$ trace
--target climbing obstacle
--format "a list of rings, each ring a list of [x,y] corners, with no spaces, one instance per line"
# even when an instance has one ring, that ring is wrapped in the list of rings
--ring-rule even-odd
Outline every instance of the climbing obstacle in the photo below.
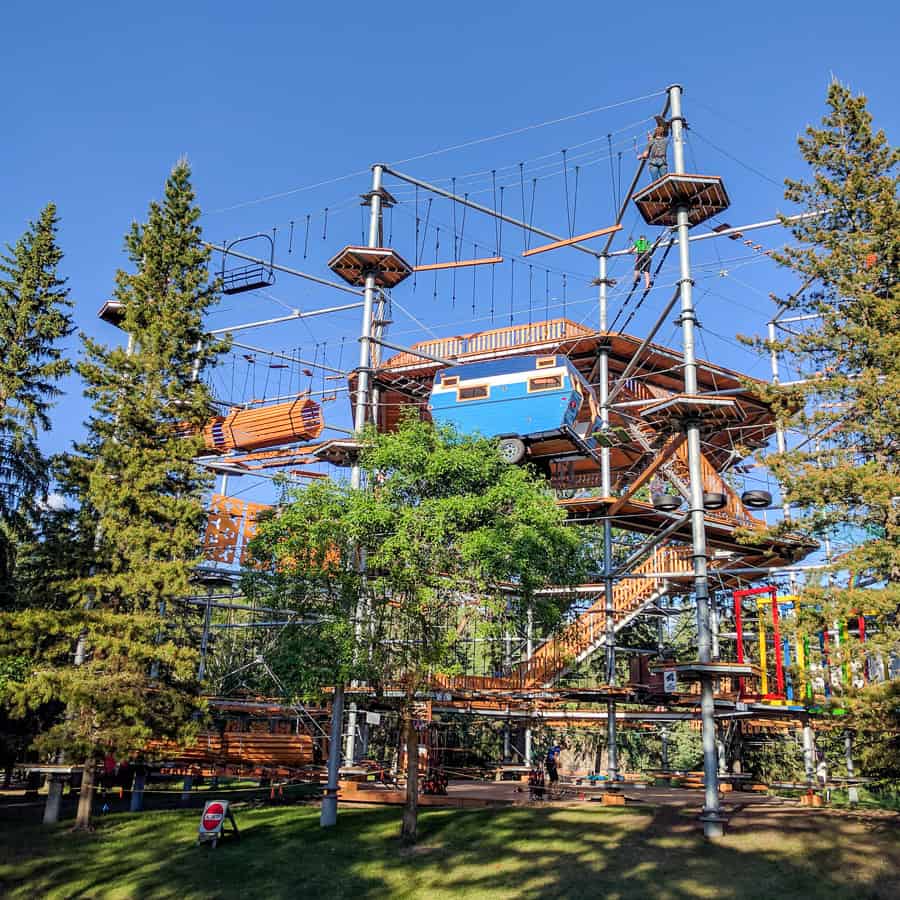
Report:
[[[214,417],[203,430],[204,441],[208,449],[218,453],[224,453],[234,450],[253,450],[311,440],[317,438],[325,427],[320,405],[301,392],[293,401],[248,408],[240,407],[233,408],[227,415]]]

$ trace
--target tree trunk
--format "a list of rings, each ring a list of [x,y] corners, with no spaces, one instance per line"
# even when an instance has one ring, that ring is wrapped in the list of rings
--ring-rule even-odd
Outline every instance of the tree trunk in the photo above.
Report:
[[[418,785],[418,736],[412,711],[407,711],[405,720],[407,765],[406,800],[403,811],[401,831],[401,842],[407,845],[415,844],[417,839]]]
[[[95,778],[95,762],[92,758],[83,764],[82,778],[74,830],[90,830]]]

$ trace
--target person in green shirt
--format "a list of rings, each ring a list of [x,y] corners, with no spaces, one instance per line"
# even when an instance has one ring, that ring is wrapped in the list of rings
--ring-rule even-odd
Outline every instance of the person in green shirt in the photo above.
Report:
[[[645,290],[651,287],[650,265],[652,255],[651,246],[643,233],[633,245],[631,252],[635,254],[634,276],[633,283],[636,285],[643,273],[644,284]]]

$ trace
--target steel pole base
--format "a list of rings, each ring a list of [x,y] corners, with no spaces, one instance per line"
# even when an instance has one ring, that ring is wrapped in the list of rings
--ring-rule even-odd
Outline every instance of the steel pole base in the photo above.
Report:
[[[728,818],[719,811],[713,810],[704,810],[699,819],[703,823],[704,837],[708,839],[712,839],[719,838],[724,836]]]
[[[337,821],[337,815],[338,799],[337,792],[326,788],[321,804],[320,821],[320,827],[331,827],[336,825]]]

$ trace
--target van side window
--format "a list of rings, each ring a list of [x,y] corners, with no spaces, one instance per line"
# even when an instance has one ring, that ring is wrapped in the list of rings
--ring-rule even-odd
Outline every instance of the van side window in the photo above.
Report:
[[[459,380],[458,376],[449,376],[441,378],[441,386],[448,387],[457,385]]]
[[[474,386],[459,387],[457,392],[458,400],[462,401],[466,400],[483,399],[487,398],[489,393],[489,389],[487,385],[472,385]]]
[[[548,357],[539,357],[536,361],[536,368],[543,368],[554,367],[556,364],[556,356],[550,356]]]
[[[528,382],[528,388],[529,392],[556,389],[562,388],[562,375],[551,375],[531,378]]]

